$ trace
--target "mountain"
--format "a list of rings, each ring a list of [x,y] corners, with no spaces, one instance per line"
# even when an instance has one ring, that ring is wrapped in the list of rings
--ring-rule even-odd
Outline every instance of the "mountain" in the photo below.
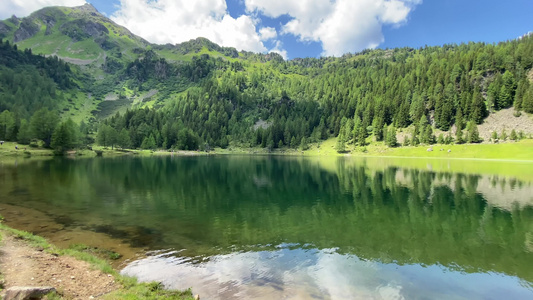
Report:
[[[84,65],[94,62],[103,64],[107,52],[119,52],[131,59],[137,57],[133,50],[139,48],[144,49],[150,44],[141,38],[134,35],[128,30],[118,25],[98,12],[92,5],[86,4],[82,6],[70,8],[66,7],[48,7],[35,12],[29,16],[21,19],[14,16],[0,23],[0,37],[18,45],[20,49],[28,48],[32,49],[33,53],[47,55],[56,55],[66,61]]]
[[[15,93],[31,92],[30,86],[4,89],[19,70],[24,69],[37,85],[52,81],[57,93],[48,95],[49,105],[43,107],[61,112],[62,119],[71,118],[76,122],[89,122],[93,130],[113,137],[121,133],[123,146],[150,148],[166,148],[195,149],[216,146],[306,147],[308,142],[318,142],[332,136],[338,137],[338,151],[342,152],[346,143],[363,146],[371,142],[385,142],[392,146],[399,142],[405,144],[431,144],[437,142],[479,142],[477,127],[492,112],[514,107],[515,115],[533,112],[533,85],[528,78],[533,78],[533,36],[527,35],[518,39],[495,44],[473,43],[435,47],[368,50],[340,57],[304,58],[285,61],[277,53],[259,54],[219,46],[202,37],[176,45],[153,45],[132,34],[96,11],[90,4],[74,8],[54,7],[42,9],[23,19],[13,17],[0,23],[0,34],[4,36],[3,51],[23,53],[17,63],[0,65],[0,86],[0,107],[18,115],[19,122],[33,113],[27,101],[14,105]],[[45,71],[41,54],[59,62],[56,56],[69,63],[61,67],[59,63],[50,62],[60,73]],[[103,134],[100,143],[106,144],[110,141]],[[396,139],[397,128],[401,131],[401,140]]]
[[[133,34],[127,29],[117,24],[97,11],[90,3],[77,7],[49,7],[39,10],[24,18],[19,19],[15,16],[0,22],[0,38],[17,44],[20,49],[30,48],[35,54],[50,55],[56,55],[65,61],[80,65],[92,65],[100,66],[104,64],[107,56],[117,57],[124,61],[137,59],[142,51],[152,48],[161,56],[172,61],[190,61],[193,55],[207,53],[225,57],[235,58],[239,57],[239,52],[233,48],[221,47],[204,38],[200,38],[189,42],[177,45],[154,45]]]

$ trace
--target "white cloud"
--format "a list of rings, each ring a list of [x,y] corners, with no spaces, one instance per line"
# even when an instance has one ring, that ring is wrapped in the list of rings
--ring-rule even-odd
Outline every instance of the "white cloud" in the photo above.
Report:
[[[84,4],[87,2],[84,0],[0,0],[0,19],[5,19],[15,15],[18,17],[23,17],[27,16],[33,12],[47,6],[79,6]]]
[[[259,30],[259,35],[260,33],[261,40],[265,41],[271,39],[273,39],[277,37],[277,32],[275,28],[271,27],[264,27]]]
[[[330,55],[339,56],[347,52],[356,52],[368,48],[374,48],[384,41],[381,27],[385,24],[398,26],[407,21],[408,15],[415,5],[420,4],[422,0],[338,0],[334,1],[328,0],[272,0],[268,1],[254,0],[245,0],[247,12],[258,12],[273,18],[288,14],[292,19],[282,26],[282,33],[295,35],[302,41],[314,41],[322,43],[323,55]]]
[[[246,14],[234,19],[228,14],[225,0],[154,0],[150,1],[142,0],[121,0],[120,8],[110,17],[116,22],[126,27],[134,33],[154,43],[179,43],[200,37],[204,37],[222,46],[234,47],[239,50],[244,50],[258,52],[263,52],[267,50],[263,44],[261,37],[257,32],[254,19]]]
[[[287,51],[283,49],[282,42],[278,40],[276,40],[274,48],[270,49],[269,52],[274,52],[280,54],[283,58],[283,59],[287,60],[288,59],[288,55]]]

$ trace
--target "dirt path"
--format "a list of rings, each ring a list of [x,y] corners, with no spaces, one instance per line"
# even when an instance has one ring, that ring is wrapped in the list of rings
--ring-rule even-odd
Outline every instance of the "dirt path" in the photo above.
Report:
[[[64,297],[68,299],[84,299],[95,298],[106,294],[119,288],[118,284],[114,282],[114,277],[110,275],[105,274],[98,270],[93,270],[89,264],[68,256],[56,256],[28,246],[24,242],[9,235],[5,234],[1,242],[0,253],[0,269],[5,282],[4,286],[7,288],[14,286],[53,286]]]

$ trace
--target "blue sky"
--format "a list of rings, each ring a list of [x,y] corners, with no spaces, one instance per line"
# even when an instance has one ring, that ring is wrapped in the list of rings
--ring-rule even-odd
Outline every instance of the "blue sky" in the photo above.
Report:
[[[262,0],[25,0],[23,5],[20,0],[2,0],[0,4],[0,18],[6,18],[14,14],[21,17],[47,5],[61,5],[74,6],[89,2],[116,22],[126,27],[136,34],[154,43],[179,43],[200,36],[205,37],[221,45],[254,52],[277,52],[290,59],[300,57],[339,56],[347,52],[357,52],[367,48],[420,47],[472,41],[479,41],[491,43],[516,38],[533,30],[533,0],[496,1],[492,0]]]

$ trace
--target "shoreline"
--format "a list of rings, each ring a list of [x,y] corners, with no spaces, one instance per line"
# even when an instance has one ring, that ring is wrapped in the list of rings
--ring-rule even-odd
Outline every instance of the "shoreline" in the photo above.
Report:
[[[307,150],[302,150],[287,148],[269,150],[265,148],[250,148],[230,147],[226,149],[217,148],[208,152],[198,150],[194,151],[186,150],[167,150],[111,149],[95,146],[94,150],[82,149],[70,151],[63,155],[55,155],[52,149],[34,148],[14,150],[14,142],[5,142],[0,149],[0,162],[9,158],[44,159],[56,157],[77,158],[106,157],[135,156],[139,157],[160,156],[197,156],[220,155],[262,155],[318,157],[372,157],[395,158],[421,158],[501,161],[533,162],[533,139],[527,139],[516,142],[464,144],[440,145],[442,144],[411,146],[404,146],[392,148],[380,144],[373,144],[363,147],[350,145],[345,153],[338,153],[333,149],[337,138],[332,138],[311,145]],[[429,147],[436,150],[428,151]]]
[[[169,298],[186,300],[199,299],[198,295],[194,297],[190,289],[183,291],[165,289],[161,283],[153,282],[143,283],[134,278],[121,275],[117,266],[112,266],[109,258],[102,258],[102,254],[108,250],[79,244],[75,247],[61,247],[38,235],[6,225],[2,214],[0,214],[0,264],[0,295],[4,295],[10,288],[23,286],[34,287],[53,287],[54,291],[47,295],[51,299],[85,299],[89,298],[116,299],[137,299],[141,298],[160,299],[165,299]],[[96,253],[95,250],[104,250]]]

